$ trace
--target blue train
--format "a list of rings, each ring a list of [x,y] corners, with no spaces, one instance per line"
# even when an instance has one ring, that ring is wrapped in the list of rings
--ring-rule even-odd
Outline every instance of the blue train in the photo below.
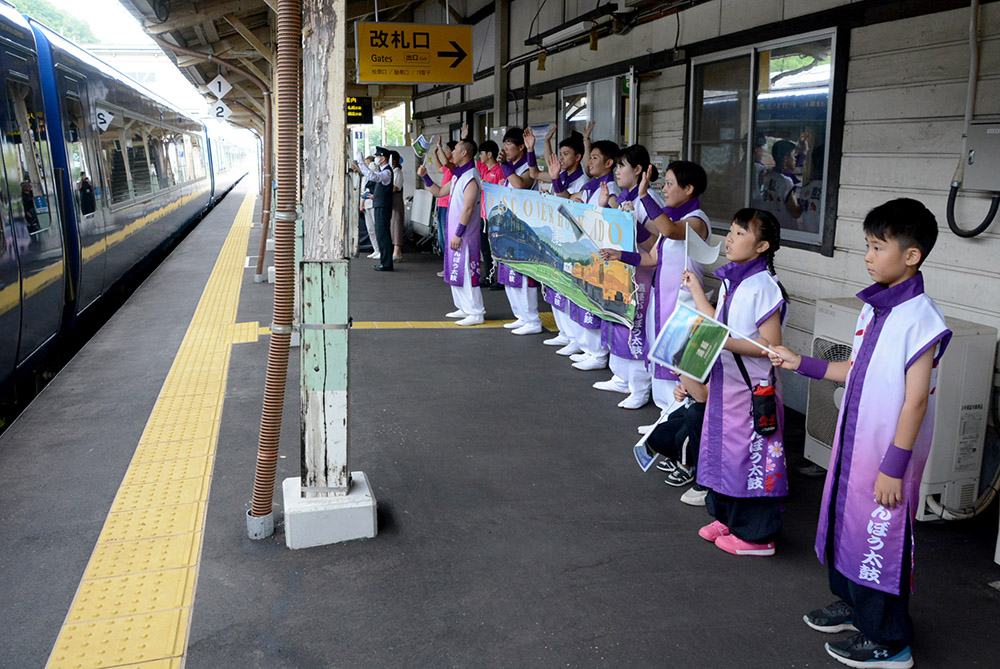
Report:
[[[21,372],[34,369],[51,346],[72,336],[78,320],[148,257],[179,234],[244,176],[237,166],[239,148],[209,137],[205,126],[57,34],[0,1],[0,213],[0,390],[9,386]]]

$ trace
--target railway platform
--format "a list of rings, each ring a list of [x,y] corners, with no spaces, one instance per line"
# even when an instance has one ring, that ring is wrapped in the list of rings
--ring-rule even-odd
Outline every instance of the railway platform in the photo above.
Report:
[[[247,539],[245,517],[251,495],[271,310],[272,287],[253,282],[260,204],[246,178],[193,231],[0,437],[0,667],[598,667],[840,667],[822,650],[827,637],[806,627],[800,616],[832,599],[812,548],[823,479],[801,477],[801,423],[792,420],[787,438],[792,483],[775,557],[732,557],[697,537],[706,511],[679,503],[680,491],[638,468],[632,456],[636,425],[655,420],[655,408],[629,412],[615,407],[617,398],[590,388],[605,373],[577,371],[534,336],[515,337],[499,325],[512,318],[502,292],[484,292],[488,323],[466,330],[441,321],[452,307],[437,257],[409,252],[394,273],[374,273],[367,258],[351,261],[350,466],[367,474],[378,501],[378,536],[370,540],[295,551],[285,548],[278,489],[275,536],[259,542]],[[976,520],[916,526],[917,565],[911,606],[918,632],[913,656],[920,667],[996,666],[995,621],[1000,613],[1000,568],[992,562],[998,511],[996,505]],[[297,349],[292,349],[277,480],[299,475]]]

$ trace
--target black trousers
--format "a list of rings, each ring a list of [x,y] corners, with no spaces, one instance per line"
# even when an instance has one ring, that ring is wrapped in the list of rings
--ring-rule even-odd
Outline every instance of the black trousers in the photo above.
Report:
[[[383,269],[388,270],[393,270],[393,265],[392,258],[393,252],[393,248],[390,229],[390,224],[392,212],[391,206],[384,207],[373,207],[373,214],[375,226],[376,238],[380,254],[380,263]]]
[[[728,527],[731,533],[740,539],[753,543],[768,543],[774,539],[782,527],[781,514],[781,499],[774,497],[753,497],[743,498],[733,497],[709,490],[706,499],[706,507],[709,514]]]
[[[489,239],[489,235],[485,227],[481,231],[481,250],[482,262],[480,276],[490,281],[493,267],[493,261]]]
[[[830,587],[835,596],[852,606],[854,610],[853,621],[855,627],[867,637],[880,644],[892,646],[905,646],[911,642],[914,634],[912,620],[908,612],[910,588],[910,543],[908,539],[904,548],[901,582],[901,595],[891,594],[856,583],[843,575],[835,568],[832,556],[827,557]]]

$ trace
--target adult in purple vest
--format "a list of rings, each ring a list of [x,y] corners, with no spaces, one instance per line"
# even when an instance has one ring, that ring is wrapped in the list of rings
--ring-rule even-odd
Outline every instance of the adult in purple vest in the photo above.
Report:
[[[444,281],[450,285],[456,310],[447,314],[448,318],[458,318],[457,325],[477,325],[483,323],[485,310],[479,285],[480,276],[481,210],[480,203],[481,181],[474,160],[477,150],[476,143],[469,139],[460,140],[451,154],[455,166],[452,170],[453,179],[447,185],[439,186],[433,182],[422,164],[417,170],[428,190],[436,197],[450,194],[447,219],[447,235],[449,246],[444,253]]]

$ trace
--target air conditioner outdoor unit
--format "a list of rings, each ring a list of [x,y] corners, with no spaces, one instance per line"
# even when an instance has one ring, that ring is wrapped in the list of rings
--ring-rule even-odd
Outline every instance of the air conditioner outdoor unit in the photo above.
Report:
[[[958,509],[970,506],[977,498],[987,419],[987,410],[997,336],[995,328],[947,317],[947,325],[953,333],[952,340],[938,367],[934,432],[931,450],[920,487],[920,506],[917,510],[917,520],[932,520],[940,517],[929,509],[926,500],[929,496],[940,496],[939,501],[946,509]],[[860,299],[853,297],[817,300],[811,356],[832,361],[849,360],[858,315],[863,305]],[[823,467],[828,467],[840,404],[844,391],[843,385],[827,381],[810,380],[806,416],[805,458]]]

